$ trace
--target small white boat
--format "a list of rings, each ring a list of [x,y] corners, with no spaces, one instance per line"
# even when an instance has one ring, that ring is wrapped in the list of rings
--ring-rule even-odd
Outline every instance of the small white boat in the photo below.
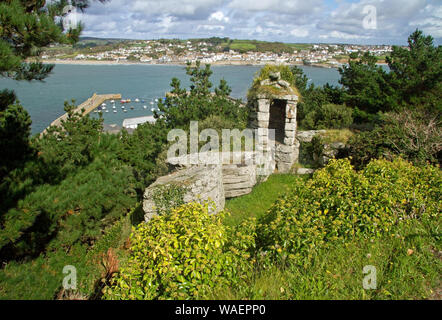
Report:
[[[123,109],[125,109],[125,106],[120,107]]]
[[[114,103],[115,103],[115,100],[112,100],[109,102]]]
[[[108,110],[104,111],[107,113],[110,111]]]
[[[147,109],[147,106],[145,105],[142,107],[145,109]]]
[[[155,103],[152,101],[149,103],[152,105]]]
[[[112,111],[115,113],[117,113],[117,110]]]
[[[155,99],[156,104],[158,101],[158,99]]]
[[[136,97],[135,102],[139,102],[141,101],[137,98]]]
[[[151,111],[154,112],[155,110],[155,108],[151,108]]]
[[[126,108],[125,110],[124,108],[124,112],[127,112]]]

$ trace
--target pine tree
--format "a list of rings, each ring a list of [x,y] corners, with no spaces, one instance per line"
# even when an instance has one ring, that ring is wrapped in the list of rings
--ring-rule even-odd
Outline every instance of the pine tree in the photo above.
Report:
[[[64,7],[69,4],[66,0],[55,1],[48,4],[43,0],[2,0],[0,4],[0,77],[11,78],[15,80],[40,81],[46,78],[55,66],[41,63],[38,58],[42,48],[51,44],[64,43],[75,43],[78,39],[82,28],[81,24],[68,30],[63,30],[63,24],[60,19]],[[32,153],[29,143],[31,120],[29,115],[19,103],[13,91],[5,90],[0,92],[0,146],[3,153],[0,162],[0,180],[4,178],[9,171],[22,165],[24,160]],[[71,1],[71,5],[83,10],[89,5],[87,0]],[[32,57],[36,61],[27,61]]]

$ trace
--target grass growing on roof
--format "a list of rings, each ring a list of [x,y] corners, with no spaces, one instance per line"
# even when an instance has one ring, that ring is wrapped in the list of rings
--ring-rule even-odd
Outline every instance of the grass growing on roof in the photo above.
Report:
[[[288,66],[282,65],[275,65],[267,64],[260,70],[256,74],[254,78],[252,86],[249,90],[247,95],[249,100],[253,99],[255,97],[260,94],[262,94],[270,98],[271,97],[283,95],[291,95],[295,94],[300,98],[301,96],[299,91],[295,85],[295,77]],[[288,88],[277,88],[273,86],[269,85],[261,85],[261,81],[268,79],[271,73],[276,73],[279,72],[281,76],[281,80],[287,81],[291,86]]]

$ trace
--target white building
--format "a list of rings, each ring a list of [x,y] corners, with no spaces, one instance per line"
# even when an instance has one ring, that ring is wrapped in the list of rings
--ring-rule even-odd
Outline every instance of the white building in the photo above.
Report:
[[[154,123],[156,122],[156,119],[152,116],[143,116],[145,117],[128,118],[123,120],[123,122],[122,126],[125,128],[132,129],[136,129],[138,126],[139,125],[147,122]]]

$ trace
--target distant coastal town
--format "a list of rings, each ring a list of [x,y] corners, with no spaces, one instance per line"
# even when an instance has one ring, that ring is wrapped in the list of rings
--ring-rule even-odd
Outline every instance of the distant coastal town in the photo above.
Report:
[[[90,38],[84,38],[74,46],[53,45],[45,49],[39,57],[46,63],[99,64],[175,64],[179,65],[198,60],[202,63],[217,65],[261,65],[269,63],[309,65],[329,68],[338,67],[347,62],[349,56],[353,53],[359,53],[370,52],[378,58],[378,63],[385,63],[385,59],[392,50],[392,46],[386,45],[319,44],[291,44],[276,42],[267,42],[251,40],[235,40],[227,38],[194,39],[184,40],[175,39],[145,40],[125,40]]]

